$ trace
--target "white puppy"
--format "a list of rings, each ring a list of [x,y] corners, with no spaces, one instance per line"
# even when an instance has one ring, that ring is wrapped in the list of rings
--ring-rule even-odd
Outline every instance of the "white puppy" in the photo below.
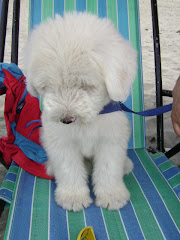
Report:
[[[34,96],[41,95],[43,99],[42,128],[41,136],[42,142],[48,156],[47,173],[54,176],[57,186],[55,192],[55,198],[57,203],[65,209],[79,211],[84,207],[88,207],[92,202],[89,189],[87,184],[88,180],[88,175],[85,163],[85,159],[92,159],[93,163],[92,180],[94,193],[96,197],[96,205],[112,210],[122,208],[131,197],[123,181],[123,175],[129,173],[133,168],[133,164],[126,154],[130,135],[130,127],[125,113],[119,112],[98,115],[104,106],[111,101],[125,101],[127,98],[136,73],[136,52],[133,50],[128,41],[124,40],[108,19],[100,19],[93,15],[85,13],[73,13],[67,14],[63,18],[57,15],[55,20],[49,19],[47,22],[40,25],[33,31],[28,41],[25,51],[25,67],[27,78],[27,89]]]

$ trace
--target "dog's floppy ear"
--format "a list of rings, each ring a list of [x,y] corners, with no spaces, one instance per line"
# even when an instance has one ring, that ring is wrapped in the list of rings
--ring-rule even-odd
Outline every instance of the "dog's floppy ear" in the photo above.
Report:
[[[137,65],[137,56],[136,52],[130,45],[130,44],[123,39],[123,41],[116,46],[112,47],[112,51],[110,54],[109,59],[105,60],[105,81],[107,89],[108,92],[111,99],[115,101],[120,101],[124,102],[127,98],[129,94],[131,86],[135,78]]]
[[[45,59],[40,48],[38,49],[36,48],[35,43],[35,41],[32,42],[30,37],[30,39],[27,43],[24,50],[24,64],[26,79],[26,83],[28,92],[33,96],[36,97],[39,95],[43,95],[43,92],[46,86],[46,82],[45,80],[47,77],[45,74],[47,70],[47,65],[44,60],[44,64],[43,62],[43,58]],[[38,44],[38,43],[36,44],[37,46]]]
[[[43,96],[44,94],[44,92],[47,86],[47,81],[45,80],[49,77],[47,75],[46,77],[47,66],[45,63],[43,66],[41,59],[39,59],[40,55],[39,58],[35,53],[35,56],[29,56],[28,60],[28,64],[25,65],[25,67],[26,83],[28,92],[33,96],[36,97],[39,95]]]
[[[54,27],[53,29],[54,24],[53,20],[49,19],[48,19],[46,23],[43,23],[38,26],[32,31],[24,49],[24,64],[26,79],[27,89],[32,96],[34,96],[43,95],[45,91],[44,91],[47,86],[48,83],[49,85],[49,75],[52,75],[51,65],[55,62],[54,57],[55,48],[54,43],[52,40],[53,38],[53,33],[55,32]]]
[[[47,87],[46,79],[47,77],[45,74],[47,70],[47,64],[43,63],[42,64],[41,54],[37,54],[40,53],[37,51],[33,52],[31,46],[30,48],[30,43],[28,43],[25,50],[26,57],[24,59],[25,67],[26,83],[28,92],[33,96],[36,97],[39,95],[43,96],[45,88]],[[32,51],[31,53],[29,52]]]
[[[120,101],[124,102],[127,98],[129,94],[131,86],[134,80],[136,75],[137,65],[137,55],[136,51],[132,48],[131,44],[120,35],[117,30],[115,30],[112,24],[108,24],[109,35],[105,34],[103,37],[103,32],[101,37],[103,38],[97,49],[93,49],[96,56],[103,67],[104,79],[110,98],[115,101]]]

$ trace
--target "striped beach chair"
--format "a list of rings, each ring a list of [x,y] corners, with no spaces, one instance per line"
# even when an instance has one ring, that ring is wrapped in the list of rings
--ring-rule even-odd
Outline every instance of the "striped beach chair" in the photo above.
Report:
[[[28,173],[13,162],[5,178],[0,191],[0,198],[7,202],[10,206],[9,214],[4,239],[13,240],[26,240],[67,239],[76,240],[80,231],[87,226],[92,226],[97,240],[144,239],[164,239],[175,240],[180,239],[180,171],[162,153],[158,153],[151,155],[146,151],[145,136],[145,125],[144,118],[133,114],[128,113],[132,128],[132,134],[129,142],[128,151],[128,155],[132,160],[134,164],[134,171],[124,178],[125,183],[131,194],[131,198],[127,205],[118,211],[111,211],[97,207],[93,204],[89,207],[79,212],[66,211],[56,204],[54,200],[55,181],[44,179],[32,175]],[[62,14],[66,11],[86,11],[97,15],[102,18],[107,16],[126,39],[130,40],[133,46],[138,52],[138,69],[135,81],[132,87],[130,95],[125,103],[128,108],[138,112],[144,110],[143,99],[143,91],[140,36],[139,11],[138,0],[30,0],[29,23],[29,28],[32,29],[42,21],[45,21],[48,17],[54,18],[55,14]],[[90,183],[91,195],[93,199],[95,198],[92,191],[91,182]],[[78,239],[88,239],[85,236]]]

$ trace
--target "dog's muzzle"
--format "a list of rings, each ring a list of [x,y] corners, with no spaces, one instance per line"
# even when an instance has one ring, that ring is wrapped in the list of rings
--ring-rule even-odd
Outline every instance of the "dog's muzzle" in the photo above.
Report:
[[[60,120],[60,121],[65,124],[69,124],[75,122],[76,120],[76,118],[74,117],[66,117]]]

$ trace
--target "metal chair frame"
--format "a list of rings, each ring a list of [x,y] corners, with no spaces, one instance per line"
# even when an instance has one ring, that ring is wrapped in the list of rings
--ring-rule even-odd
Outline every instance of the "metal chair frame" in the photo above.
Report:
[[[163,105],[163,96],[170,97],[172,97],[172,91],[163,89],[162,86],[162,82],[161,63],[160,42],[159,32],[158,13],[157,4],[157,0],[151,0],[152,21],[153,30],[154,50],[155,73],[156,79],[156,107],[159,107]],[[180,150],[180,143],[179,143],[168,151],[166,152],[165,153],[164,143],[164,131],[163,114],[157,116],[157,150],[164,153],[169,158],[173,156],[179,152]]]
[[[11,62],[17,64],[18,64],[18,52],[19,32],[19,27],[20,7],[20,0],[14,0],[13,9],[13,17],[12,36],[11,55]],[[2,3],[1,7],[0,24],[0,62],[3,62],[4,58],[5,43],[6,37],[6,30],[7,24],[8,10],[9,0],[3,0]],[[1,200],[0,201],[0,217],[5,207],[5,202]],[[8,167],[1,155],[0,156],[0,161],[8,170]],[[0,3],[1,5],[1,1]]]

